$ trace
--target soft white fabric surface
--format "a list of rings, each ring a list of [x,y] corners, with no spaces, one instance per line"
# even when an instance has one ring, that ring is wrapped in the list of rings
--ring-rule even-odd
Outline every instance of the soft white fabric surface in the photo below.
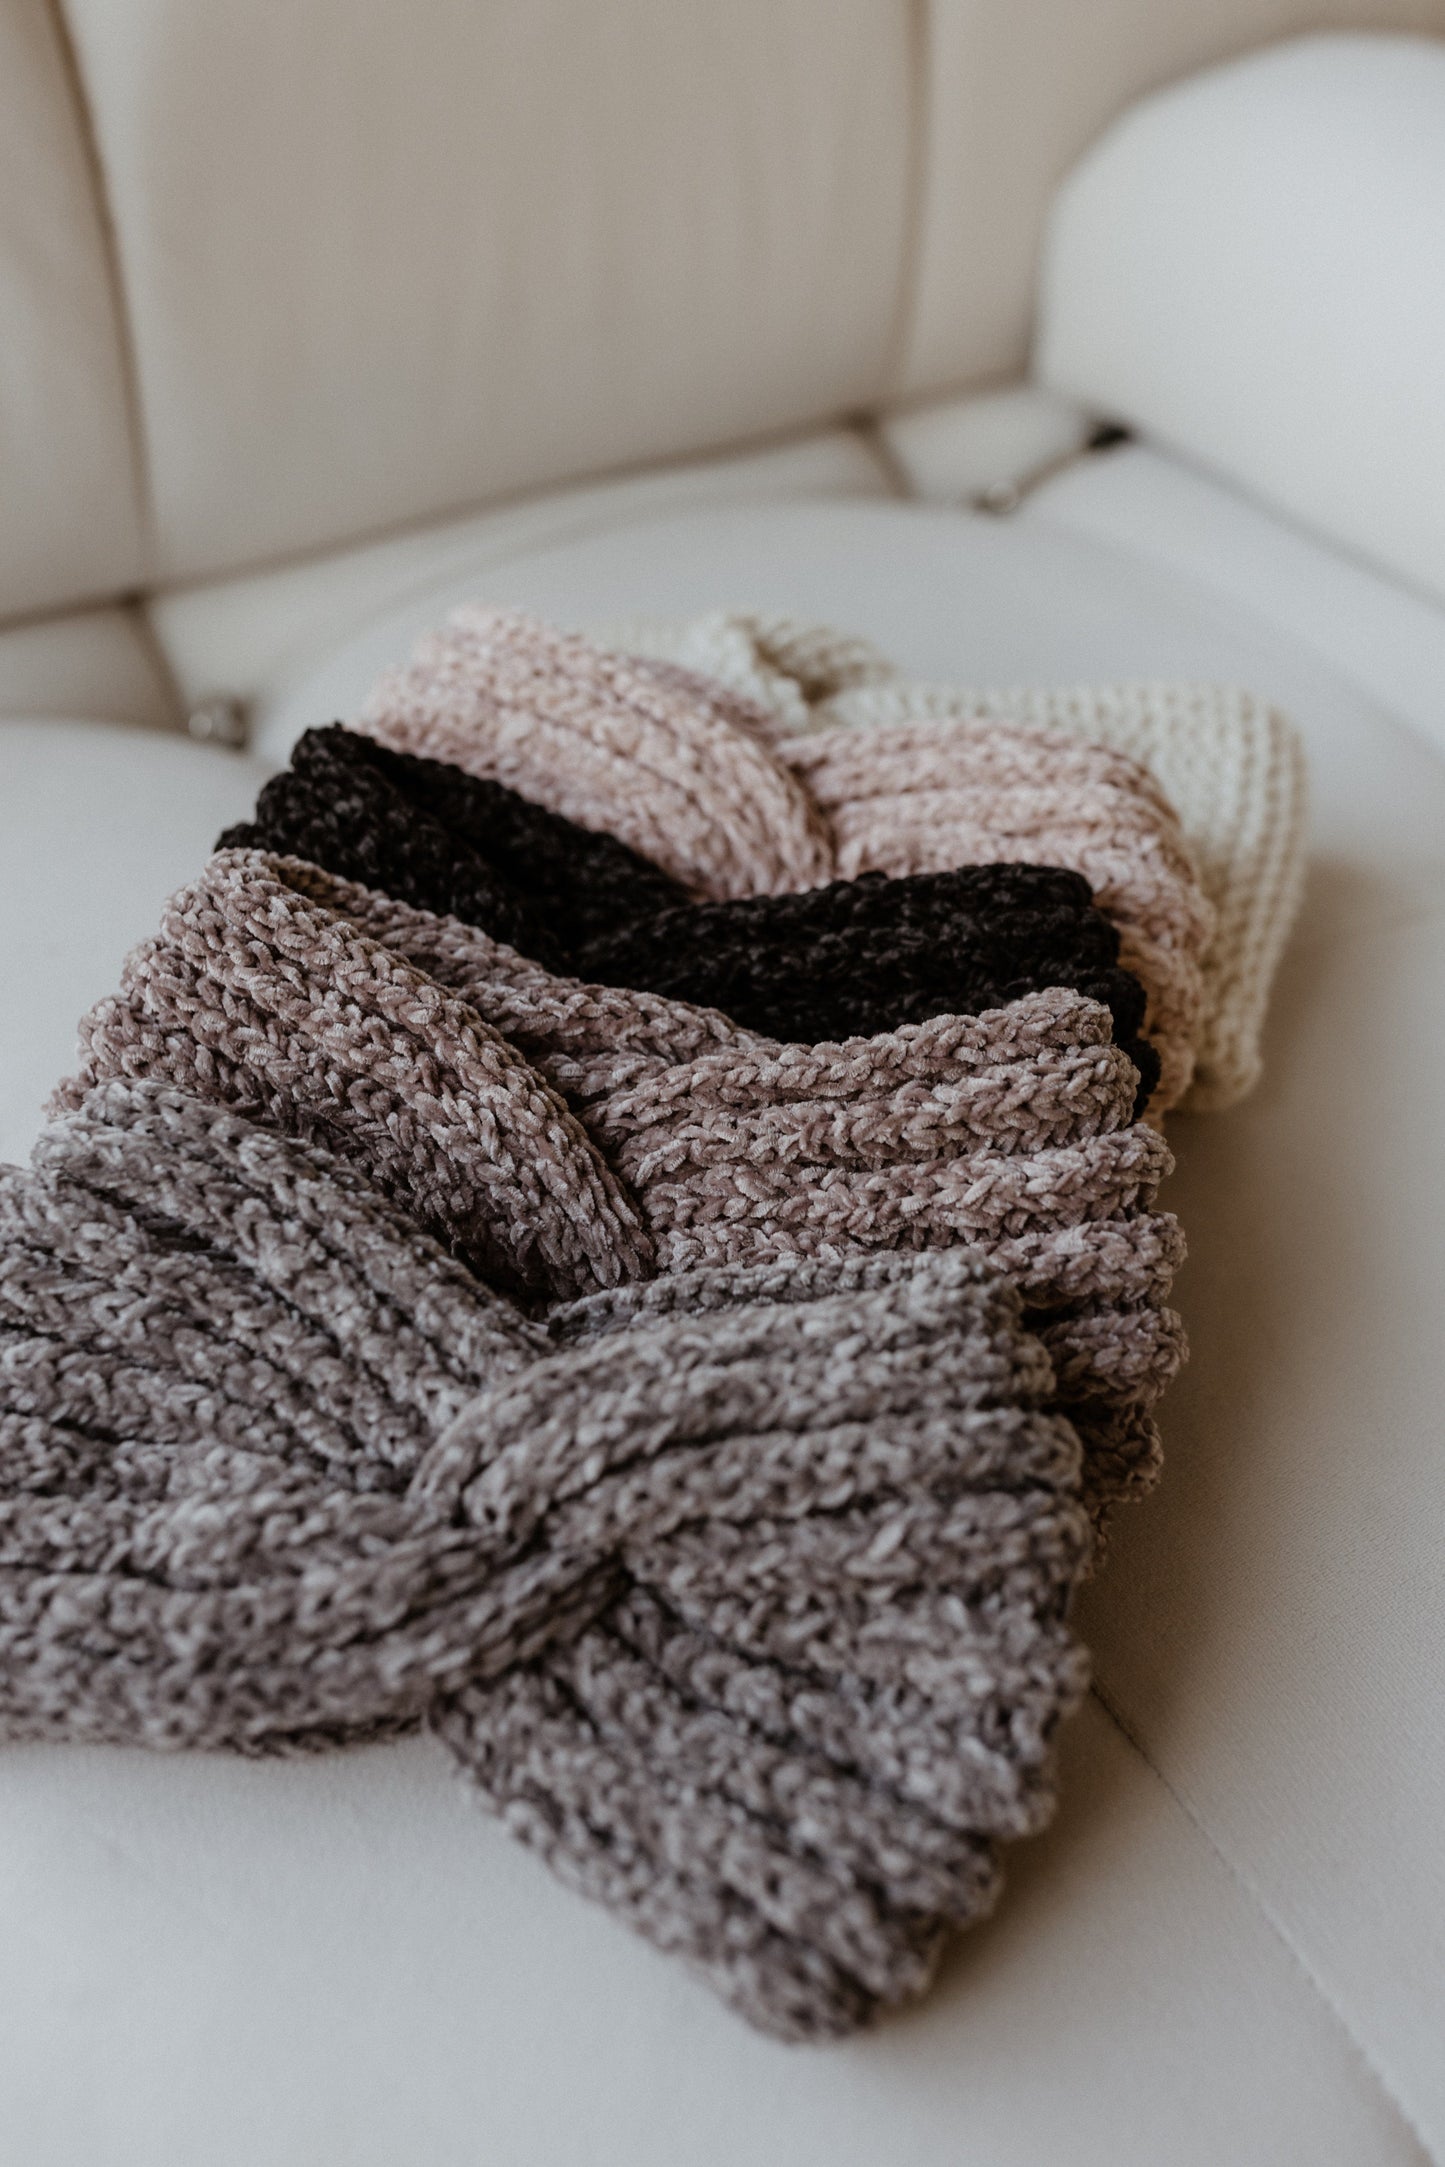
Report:
[[[1050,463],[1064,460],[1081,449],[1093,426],[1091,417],[1075,402],[1034,383],[1020,383],[997,390],[907,408],[883,415],[876,426],[879,439],[911,495],[928,502],[967,504],[982,493],[1016,484]]]
[[[922,48],[921,88],[925,118],[917,148],[920,168],[915,281],[898,389],[913,395],[994,381],[1018,372],[1026,359],[1035,306],[1040,241],[1051,196],[1070,166],[1132,99],[1228,57],[1304,31],[1328,27],[1445,31],[1443,0],[1195,0],[932,0],[918,14]]]
[[[1404,716],[1445,752],[1445,608],[1284,521],[1230,487],[1145,444],[1131,444],[1072,466],[1028,499],[1019,516],[1023,521],[1128,550],[1175,578],[1224,598],[1257,622],[1286,632],[1371,696]]]
[[[1138,105],[1092,149],[1054,201],[1041,283],[1038,366],[1043,379],[1246,485],[1254,494],[1445,599],[1445,39],[1358,37],[1309,39],[1237,61]]]
[[[178,727],[181,719],[165,662],[137,609],[113,607],[72,613],[0,628],[0,718],[83,717],[161,727]]]
[[[908,177],[909,51],[895,0],[730,0],[725,8],[678,7],[674,1],[430,0],[358,8],[352,0],[250,0],[200,8],[191,0],[68,0],[67,11],[106,179],[144,415],[158,577],[187,577],[351,539],[515,491],[839,416],[881,393],[895,332]]]
[[[917,675],[984,682],[1216,676],[1248,683],[1301,724],[1314,770],[1314,873],[1253,1103],[1229,1115],[1178,1124],[1175,1192],[1196,1252],[1179,1285],[1197,1359],[1166,1407],[1167,1475],[1158,1499],[1128,1515],[1086,1608],[1102,1696],[1070,1740],[1061,1821],[1020,1863],[998,1921],[958,1952],[939,1997],[877,2038],[812,2055],[755,2041],[684,1979],[477,1822],[420,1745],[299,1769],[39,1749],[0,1755],[0,1947],[0,2088],[21,2157],[42,2167],[157,2167],[506,2160],[508,2167],[651,2167],[652,2161],[980,2162],[1360,2167],[1445,2159],[1445,1846],[1441,1846],[1445,1465],[1438,1438],[1445,1351],[1435,1314],[1445,1257],[1445,1161],[1434,1138],[1445,1002],[1437,965],[1445,908],[1445,764],[1423,739],[1284,634],[1133,555],[1045,528],[899,507],[847,504],[716,509],[625,526],[497,566],[468,588],[578,621],[754,604],[857,627]],[[119,911],[87,864],[115,817],[100,785],[27,844],[0,857],[27,884],[49,877],[57,963],[4,990],[18,1041],[59,1040],[142,912],[139,883]],[[130,864],[191,866],[244,776],[224,755],[174,743],[172,780],[135,796]],[[272,738],[352,708],[371,679],[453,595],[420,597],[272,704]]]
[[[711,9],[663,0],[411,0],[404,8],[336,0],[6,0],[0,31],[0,617],[351,544],[396,526],[648,459],[682,456],[944,390],[996,385],[1025,364],[1045,211],[1058,179],[1130,100],[1199,67],[1295,31],[1334,25],[1445,30],[1445,0],[970,0],[737,0]]]
[[[254,741],[264,751],[266,713],[292,682],[385,613],[456,581],[474,581],[518,555],[653,514],[739,500],[886,496],[895,492],[891,475],[874,442],[860,430],[835,429],[808,433],[725,458],[667,466],[472,514],[464,519],[415,528],[369,545],[279,566],[273,570],[160,592],[149,604],[149,621],[188,702],[221,693],[259,704],[261,726]]]
[[[161,901],[197,869],[223,826],[246,815],[268,770],[252,759],[172,734],[93,722],[0,720],[0,1160],[19,1160],[27,1153],[50,1088],[74,1063],[77,1018],[98,996],[114,988],[121,961],[130,947],[154,930]],[[4,2160],[3,2117],[0,2112],[0,2161]]]
[[[1068,1734],[1062,1814],[1046,1838],[1017,1852],[1003,1910],[955,1953],[929,2003],[876,2036],[835,2048],[793,2050],[751,2033],[667,1960],[569,1892],[473,1807],[439,1754],[420,1743],[314,1763],[267,1765],[79,1749],[65,1757],[28,1748],[0,1756],[0,1888],[9,1958],[0,1968],[0,2075],[10,2156],[27,2167],[635,2167],[1034,2167],[1053,2160],[1089,2167],[1418,2167],[1423,2155],[1227,1865],[1096,1703]]]
[[[141,524],[120,338],[106,261],[102,226],[87,167],[83,122],[72,97],[54,8],[44,0],[8,0],[0,10],[0,618],[119,590],[136,582],[141,566]]]

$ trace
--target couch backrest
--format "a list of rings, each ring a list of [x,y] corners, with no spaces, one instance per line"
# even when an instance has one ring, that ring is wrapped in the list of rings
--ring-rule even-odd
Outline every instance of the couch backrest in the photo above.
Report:
[[[377,0],[3,0],[0,30],[0,618],[304,552],[589,472],[710,448],[1019,370],[1025,357],[1038,232],[1055,180],[1114,113],[1142,88],[1277,35],[1326,23],[1445,29],[1445,0],[934,0]]]

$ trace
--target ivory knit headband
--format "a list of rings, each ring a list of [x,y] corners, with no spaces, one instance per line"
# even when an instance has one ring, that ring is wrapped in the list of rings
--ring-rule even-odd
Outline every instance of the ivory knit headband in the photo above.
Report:
[[[520,615],[465,609],[422,643],[410,668],[384,679],[364,709],[363,727],[394,748],[446,758],[476,774],[496,776],[583,825],[607,830],[713,896],[775,891],[872,869],[898,874],[1004,860],[1068,867],[1086,876],[1123,935],[1121,960],[1144,984],[1149,1001],[1145,1032],[1162,1057],[1157,1109],[1172,1105],[1189,1082],[1202,1000],[1201,957],[1213,923],[1173,813],[1145,772],[1122,755],[1009,723],[938,731],[919,774],[919,729],[870,733],[842,755],[852,792],[827,765],[821,740],[768,748],[769,716],[729,689],[669,664],[621,659]],[[772,854],[744,865],[731,853],[719,874],[717,837],[729,832],[745,797],[775,837]]]
[[[1053,1735],[1084,1684],[1083,1658],[1064,1620],[1088,1544],[1069,1425],[1041,1410],[1050,1372],[1006,1285],[968,1254],[708,1272],[579,1304],[546,1333],[482,1287],[329,1156],[158,1085],[110,1082],[42,1136],[32,1173],[0,1172],[0,1736],[292,1751],[429,1724],[487,1800],[568,1879],[689,1960],[750,2020],[790,2038],[844,2031],[924,1986],[944,1932],[989,1908],[998,1843],[1039,1828],[1051,1809]]]
[[[1098,1512],[1151,1480],[1159,1455],[1152,1408],[1183,1357],[1179,1322],[1164,1305],[1181,1250],[1176,1225],[1150,1208],[1169,1159],[1158,1136],[1131,1122],[1136,1077],[1098,1004],[1058,988],[973,1018],[944,1017],[879,1036],[817,1046],[778,1044],[686,1003],[559,979],[475,930],[327,876],[305,862],[225,851],[166,908],[160,935],[129,958],[120,995],[99,1003],[82,1025],[83,1070],[54,1103],[73,1107],[92,1083],[117,1074],[162,1079],[339,1152],[468,1262],[520,1294],[554,1299],[698,1265],[969,1243],[1016,1278],[1058,1370],[1060,1396],[1087,1442],[1087,1494]]]
[[[1116,965],[1120,936],[1094,907],[1081,876],[1030,866],[972,866],[894,882],[873,875],[791,895],[692,905],[681,887],[610,837],[592,834],[498,785],[442,763],[403,754],[336,726],[307,733],[294,749],[292,767],[263,786],[254,820],[225,831],[219,847],[254,847],[297,856],[428,910],[455,915],[556,969],[721,1008],[738,1023],[778,1038],[815,1041],[875,1032],[942,1013],[975,1013],[1052,984],[1075,987],[1111,1008],[1117,1038],[1139,1070],[1141,1106],[1159,1078],[1158,1056],[1136,1036],[1145,1010],[1143,990]]]
[[[831,727],[889,727],[919,719],[954,721],[999,717],[1115,748],[1147,768],[1177,812],[1217,919],[1203,959],[1204,989],[1194,1079],[1182,1104],[1190,1111],[1221,1110],[1249,1093],[1262,1071],[1260,1040],[1271,984],[1299,903],[1303,885],[1306,785],[1299,735],[1285,717],[1246,691],[1227,686],[1157,683],[1051,689],[970,690],[911,682],[865,641],[784,618],[715,613],[676,623],[639,621],[597,629],[601,644],[684,666],[729,686],[768,715],[775,740]]]

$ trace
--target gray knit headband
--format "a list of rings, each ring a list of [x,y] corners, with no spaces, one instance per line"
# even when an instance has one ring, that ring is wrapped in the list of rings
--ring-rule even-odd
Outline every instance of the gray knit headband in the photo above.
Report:
[[[327,1155],[162,1084],[110,1081],[42,1135],[32,1173],[0,1173],[0,1735],[268,1751],[319,1747],[426,1723],[444,1739],[486,1799],[565,1876],[696,1965],[752,2021],[791,2038],[845,2030],[925,1984],[942,1934],[991,1902],[997,1843],[1037,1829],[1050,1810],[1052,1736],[1083,1687],[1083,1657],[1064,1620],[1088,1544],[1074,1433],[1043,1407],[1052,1385],[1043,1349],[1020,1333],[1018,1297],[967,1251],[714,1269],[593,1295],[537,1322],[486,1290],[362,1178]]]
[[[131,956],[122,989],[84,1020],[82,1073],[54,1102],[73,1107],[91,1084],[116,1074],[164,1080],[340,1154],[474,1269],[536,1303],[694,1267],[968,1244],[1014,1278],[1056,1367],[1058,1397],[1086,1442],[1086,1497],[1097,1512],[1149,1485],[1159,1462],[1152,1408],[1182,1360],[1183,1334],[1166,1298],[1183,1249],[1175,1221],[1151,1208],[1170,1158],[1160,1136],[1132,1119],[1134,1073],[1099,1005],[1060,988],[972,1018],[948,1017],[842,1045],[786,1046],[740,1030],[714,1010],[556,978],[476,930],[327,877],[301,861],[224,851],[165,910],[160,935]]]

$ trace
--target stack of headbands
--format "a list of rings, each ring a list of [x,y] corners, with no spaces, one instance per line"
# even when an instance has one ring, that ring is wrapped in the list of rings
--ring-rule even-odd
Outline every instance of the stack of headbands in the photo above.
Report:
[[[633,629],[631,656],[495,611],[463,610],[372,698],[361,730],[313,730],[82,1024],[81,1071],[58,1090],[30,1168],[0,1177],[0,1734],[294,1752],[429,1725],[512,1829],[768,2029],[793,2038],[845,2031],[924,1985],[944,1933],[988,1908],[999,1846],[1048,1818],[1054,1736],[1086,1677],[1069,1602],[1111,1509],[1149,1486],[1160,1458],[1154,1409],[1184,1353],[1168,1296],[1183,1242],[1156,1202],[1169,1106],[1247,1085],[1300,857],[1298,756],[1282,723],[1244,702],[1212,724],[1220,781],[1187,833],[1159,779],[1203,758],[1162,731],[1146,763],[1086,729],[1087,701],[1043,728],[1025,705],[909,687],[859,643],[762,619]],[[1267,803],[1238,776],[1262,747]]]

